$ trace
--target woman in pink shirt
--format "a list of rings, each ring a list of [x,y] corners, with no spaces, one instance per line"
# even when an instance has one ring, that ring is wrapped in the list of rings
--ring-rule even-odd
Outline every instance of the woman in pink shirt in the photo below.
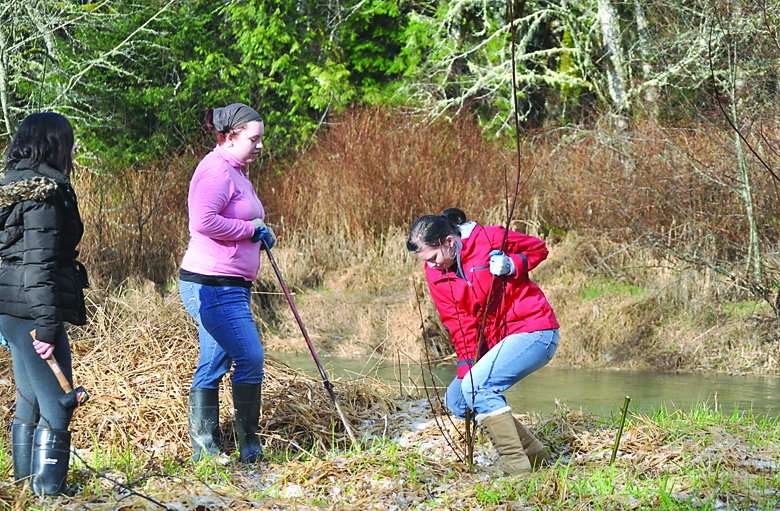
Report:
[[[235,363],[232,384],[236,427],[241,461],[249,463],[262,459],[263,453],[257,436],[264,362],[263,347],[250,310],[251,286],[259,270],[261,241],[271,248],[275,241],[274,233],[263,221],[265,213],[245,170],[246,165],[256,160],[262,147],[263,121],[255,110],[245,104],[233,104],[223,108],[207,109],[206,125],[217,136],[217,145],[198,165],[191,180],[188,198],[190,240],[180,268],[180,295],[187,310],[197,321],[199,328],[200,354],[191,389],[188,409],[190,438],[193,446],[193,460],[220,455],[216,440],[219,423],[219,382]]]

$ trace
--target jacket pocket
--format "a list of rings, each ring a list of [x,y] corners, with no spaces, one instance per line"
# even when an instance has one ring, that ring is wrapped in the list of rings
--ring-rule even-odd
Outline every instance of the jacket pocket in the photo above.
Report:
[[[86,267],[78,260],[74,261],[74,265],[76,269],[76,279],[78,286],[82,289],[90,288]]]
[[[82,325],[86,324],[86,307],[83,289],[89,286],[86,275],[86,271],[81,263],[76,261],[69,266],[61,267],[62,268],[58,273],[58,289],[60,308],[63,320],[75,325]]]

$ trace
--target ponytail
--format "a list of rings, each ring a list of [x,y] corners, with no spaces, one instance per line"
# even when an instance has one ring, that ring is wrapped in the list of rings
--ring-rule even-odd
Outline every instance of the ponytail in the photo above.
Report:
[[[442,216],[448,219],[450,223],[456,226],[459,226],[467,222],[467,218],[465,212],[458,208],[452,207],[453,208],[448,208],[443,211]]]
[[[425,215],[417,219],[411,227],[409,237],[406,244],[408,252],[417,253],[425,246],[435,247],[442,245],[449,235],[459,235],[459,226],[467,221],[465,213],[461,210],[457,208],[448,208],[440,215]]]

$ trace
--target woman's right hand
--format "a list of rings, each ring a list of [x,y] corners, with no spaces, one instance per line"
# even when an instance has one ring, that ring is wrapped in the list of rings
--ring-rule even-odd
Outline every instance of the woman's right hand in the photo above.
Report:
[[[50,358],[54,350],[55,345],[37,340],[33,340],[33,346],[36,352],[40,355],[42,359],[46,360],[46,359]]]

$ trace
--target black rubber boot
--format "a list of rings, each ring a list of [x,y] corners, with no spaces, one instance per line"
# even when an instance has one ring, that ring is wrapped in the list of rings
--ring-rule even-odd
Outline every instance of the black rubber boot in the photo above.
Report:
[[[193,450],[193,461],[197,461],[205,456],[211,457],[219,454],[219,449],[216,441],[219,424],[219,389],[191,388],[188,409],[188,420],[189,432]]]
[[[49,496],[61,495],[65,487],[68,470],[70,453],[71,432],[62,430],[53,430],[48,428],[38,427],[34,432],[32,456],[32,489],[35,494]]]
[[[22,484],[29,479],[32,472],[32,461],[33,439],[37,425],[33,423],[23,422],[14,422],[12,425],[12,455],[14,479],[16,484]]]
[[[233,396],[235,412],[236,432],[239,446],[240,460],[246,463],[252,463],[263,459],[263,452],[257,435],[261,402],[261,384],[237,384],[233,383]]]

